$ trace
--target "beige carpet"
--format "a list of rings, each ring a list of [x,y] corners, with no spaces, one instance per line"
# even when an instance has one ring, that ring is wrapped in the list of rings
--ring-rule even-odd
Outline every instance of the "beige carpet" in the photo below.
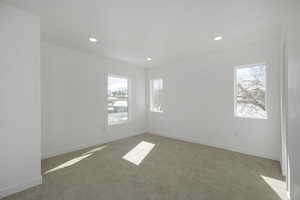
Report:
[[[11,196],[4,200],[279,200],[285,193],[284,179],[280,174],[279,162],[245,155],[197,144],[189,143],[158,136],[149,134],[143,134],[92,148],[66,154],[42,161],[43,184]]]

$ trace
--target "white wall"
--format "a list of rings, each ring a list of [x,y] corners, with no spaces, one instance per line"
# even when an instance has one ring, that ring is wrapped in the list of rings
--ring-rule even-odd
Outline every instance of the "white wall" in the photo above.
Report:
[[[291,200],[296,200],[300,199],[300,158],[299,154],[300,150],[300,41],[299,37],[300,33],[299,20],[300,16],[299,11],[300,6],[300,2],[296,2],[298,3],[293,4],[293,10],[289,13],[294,13],[288,18],[288,22],[287,43],[287,48],[286,56],[287,54],[288,84],[288,123],[287,146],[289,166],[289,188],[290,192]]]
[[[288,79],[286,65],[287,65],[286,52],[286,43],[285,39],[286,35],[286,30],[285,32],[283,28],[282,32],[281,43],[280,70],[280,93],[281,101],[280,105],[281,109],[281,163],[282,175],[287,176],[287,128],[287,124],[288,100],[287,102],[288,90],[287,81]]]
[[[163,78],[164,82],[164,92],[163,97],[164,113],[150,113],[148,104],[148,129],[150,132],[197,143],[205,144],[273,159],[280,160],[281,154],[280,123],[280,95],[279,62],[280,44],[278,39],[267,41],[254,43],[230,49],[214,55],[193,57],[183,60],[167,64],[158,68],[149,69],[148,74],[148,85],[151,78]],[[233,68],[240,65],[261,63],[264,62],[267,64],[267,104],[268,120],[256,119],[246,119],[234,117],[234,102],[233,98],[234,94],[234,72]]]
[[[42,182],[40,168],[41,154],[41,143],[40,90],[40,33],[39,18],[21,10],[10,7],[0,3],[0,198],[15,192],[17,192]]]
[[[126,63],[104,59],[96,56],[65,48],[46,43],[42,43],[41,48],[42,88],[43,119],[42,148],[42,154],[44,158],[90,146],[104,143],[116,139],[138,134],[145,132],[145,73],[144,69]],[[129,123],[107,127],[107,122],[106,107],[107,103],[106,99],[107,95],[107,73],[125,76],[131,79],[132,89],[132,100],[131,109],[132,117]]]

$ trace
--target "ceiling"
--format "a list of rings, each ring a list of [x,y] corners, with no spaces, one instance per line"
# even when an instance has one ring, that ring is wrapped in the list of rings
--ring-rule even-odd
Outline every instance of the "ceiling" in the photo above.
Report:
[[[285,0],[24,0],[23,0],[1,0],[6,3],[29,11],[41,17],[41,40],[68,47],[136,64],[145,67],[158,66],[185,56],[211,53],[234,45],[269,37],[272,37],[280,31],[280,26],[283,15]],[[92,43],[87,40],[91,36],[96,37],[100,42]],[[220,35],[225,38],[220,41],[213,41],[214,37]],[[153,58],[152,62],[146,61],[147,57]]]

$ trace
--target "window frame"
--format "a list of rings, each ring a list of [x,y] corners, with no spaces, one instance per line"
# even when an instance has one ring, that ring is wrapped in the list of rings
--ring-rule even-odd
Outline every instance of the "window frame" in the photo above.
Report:
[[[164,83],[163,78],[152,78],[154,79],[150,79],[149,82],[150,87],[149,88],[149,98],[150,96],[149,101],[149,109],[151,113],[164,113],[164,111],[163,110],[159,111],[155,111],[153,108],[153,103],[152,105],[153,99],[153,82],[157,80],[161,80],[162,82],[162,92],[164,89]],[[163,102],[160,103],[163,104]]]
[[[130,122],[131,120],[131,80],[128,76],[120,75],[112,73],[108,73],[106,77],[106,102],[105,106],[106,116],[106,124],[109,128],[111,126],[125,124]],[[128,116],[127,120],[121,120],[116,122],[110,123],[109,120],[109,113],[107,109],[108,107],[108,97],[109,97],[108,93],[109,83],[109,78],[111,77],[116,78],[125,79],[127,80],[128,94],[127,100],[128,102]]]
[[[234,69],[234,99],[233,97],[234,104],[234,117],[242,119],[246,119],[263,120],[267,120],[269,116],[268,113],[268,96],[267,77],[267,64],[266,62],[262,62],[260,63],[250,64],[235,66]],[[245,116],[241,116],[237,114],[237,103],[236,99],[237,93],[237,71],[238,69],[255,67],[256,66],[264,66],[265,88],[265,107],[266,117],[257,117]]]

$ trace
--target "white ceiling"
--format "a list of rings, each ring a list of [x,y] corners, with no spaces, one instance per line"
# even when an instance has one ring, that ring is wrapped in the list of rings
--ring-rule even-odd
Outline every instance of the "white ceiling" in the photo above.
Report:
[[[156,66],[166,62],[187,56],[214,52],[234,45],[267,37],[271,37],[278,33],[286,0],[24,0],[1,0],[4,2],[29,11],[41,17],[41,36],[42,40],[85,51],[92,52],[105,56],[145,66]],[[100,41],[96,44],[88,42],[89,36],[94,36]],[[219,35],[224,36],[223,40],[217,42],[212,39]],[[146,61],[147,56],[154,59],[150,62]]]

